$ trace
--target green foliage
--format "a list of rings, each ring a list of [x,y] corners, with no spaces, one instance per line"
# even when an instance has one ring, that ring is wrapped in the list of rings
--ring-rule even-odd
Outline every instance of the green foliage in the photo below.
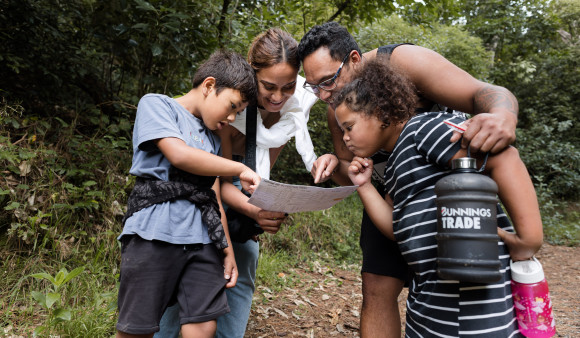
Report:
[[[466,26],[469,31],[483,40],[488,50],[493,51],[495,62],[509,62],[518,56],[525,57],[536,54],[545,49],[549,43],[549,36],[555,31],[554,26],[556,22],[549,7],[549,1],[543,0],[513,0],[509,1],[499,0],[484,1],[476,0],[465,0],[463,4],[463,14],[466,22]]]
[[[65,307],[66,300],[60,291],[63,286],[69,282],[83,271],[85,267],[78,267],[69,273],[65,268],[61,269],[54,277],[46,272],[29,275],[37,279],[44,279],[48,281],[53,285],[44,292],[32,291],[31,294],[32,298],[49,314],[45,325],[38,326],[34,332],[34,337],[43,334],[52,333],[58,326],[59,323],[63,321],[70,321],[72,316],[70,309]]]
[[[512,61],[509,68],[499,68],[505,71],[495,76],[499,82],[512,89],[520,104],[517,146],[537,186],[543,186],[551,192],[555,198],[573,201],[577,201],[580,196],[580,85],[580,49],[579,45],[564,41],[554,35],[555,40],[549,44],[554,47],[546,50],[540,55],[523,59],[519,58]]]
[[[122,215],[127,193],[131,183],[126,176],[131,160],[130,143],[125,136],[117,136],[107,133],[114,129],[122,132],[125,127],[112,128],[115,124],[108,122],[106,127],[93,129],[94,134],[89,137],[78,134],[78,121],[65,122],[59,118],[40,118],[33,116],[19,117],[20,107],[6,103],[0,115],[0,136],[2,140],[0,148],[0,163],[4,169],[0,189],[0,220],[0,234],[5,234],[10,244],[15,245],[22,250],[34,252],[46,248],[66,258],[73,252],[74,247],[95,237],[98,233],[119,224],[117,218]],[[95,212],[99,212],[100,216],[95,218]]]
[[[483,80],[487,78],[491,67],[491,54],[483,48],[481,40],[468,34],[463,28],[455,26],[447,26],[436,23],[429,28],[425,27],[412,26],[396,15],[375,20],[371,25],[363,27],[355,34],[355,38],[363,51],[368,51],[387,44],[407,42],[431,49],[439,53],[475,77]]]

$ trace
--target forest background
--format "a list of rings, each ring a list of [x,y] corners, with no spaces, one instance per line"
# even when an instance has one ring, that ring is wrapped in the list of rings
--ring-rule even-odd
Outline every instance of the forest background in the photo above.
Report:
[[[0,298],[0,335],[15,335],[111,337],[116,319],[116,292],[120,251],[116,239],[134,178],[128,175],[132,155],[131,130],[139,98],[150,91],[175,96],[188,92],[196,67],[217,48],[230,48],[245,55],[252,38],[269,27],[281,27],[299,40],[312,25],[335,20],[349,28],[364,52],[389,43],[409,42],[433,49],[479,79],[509,88],[519,100],[520,110],[516,144],[537,189],[548,243],[576,246],[580,243],[580,72],[580,0],[494,0],[434,1],[334,0],[322,2],[311,0],[211,0],[207,1],[81,0],[0,0],[0,263],[2,267]],[[290,267],[315,261],[330,266],[360,264],[358,241],[362,205],[356,195],[326,211],[291,215],[284,229],[276,236],[263,236],[258,283],[275,291],[293,284],[294,278],[280,278]],[[297,184],[313,184],[291,143],[285,148],[273,171],[275,180]],[[318,155],[332,150],[323,103],[317,103],[311,112],[309,127]]]

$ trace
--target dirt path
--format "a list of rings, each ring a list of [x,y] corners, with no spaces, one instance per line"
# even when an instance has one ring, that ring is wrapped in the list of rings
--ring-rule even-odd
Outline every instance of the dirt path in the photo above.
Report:
[[[301,280],[295,288],[288,288],[276,294],[264,288],[258,288],[254,297],[254,303],[246,337],[359,337],[360,306],[362,301],[360,276],[358,267],[349,267],[344,270],[333,270],[314,264],[315,268],[310,270],[296,269],[294,273],[301,276]],[[572,248],[545,244],[536,257],[542,262],[549,285],[556,319],[557,337],[580,337],[580,247]],[[406,289],[399,298],[399,307],[404,320]]]

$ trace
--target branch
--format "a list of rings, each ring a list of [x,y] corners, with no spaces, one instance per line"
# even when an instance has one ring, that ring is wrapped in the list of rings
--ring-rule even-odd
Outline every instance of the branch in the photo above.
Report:
[[[231,0],[224,0],[220,17],[217,28],[218,32],[218,44],[222,49],[223,45],[222,40],[223,32],[225,29],[226,13],[227,15],[229,5],[231,2]]]
[[[346,0],[338,7],[337,11],[326,21],[329,22],[334,21],[350,4],[352,0]]]

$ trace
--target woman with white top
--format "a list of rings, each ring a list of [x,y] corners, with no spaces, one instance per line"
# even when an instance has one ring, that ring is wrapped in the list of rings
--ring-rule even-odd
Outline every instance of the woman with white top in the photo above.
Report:
[[[286,143],[294,136],[297,150],[305,165],[306,170],[310,171],[316,157],[307,127],[310,109],[317,100],[316,96],[303,88],[304,78],[298,75],[300,64],[297,53],[297,43],[290,34],[277,28],[272,28],[260,34],[253,40],[248,53],[248,61],[255,71],[258,86],[256,140],[256,172],[263,178],[270,178],[270,171]],[[219,318],[216,337],[236,338],[244,336],[250,313],[259,254],[259,244],[256,237],[242,243],[232,241],[238,270],[238,279],[235,287],[226,290],[229,305],[231,312]],[[275,234],[287,215],[283,213],[263,210],[246,202],[250,198],[240,191],[232,178],[221,177],[222,200],[230,208],[253,219],[266,232]],[[246,132],[246,110],[236,118],[235,122],[219,131],[222,142],[222,156],[231,159],[245,154]],[[179,331],[178,310],[175,306],[167,310],[161,322],[161,330],[154,337],[177,337]]]

